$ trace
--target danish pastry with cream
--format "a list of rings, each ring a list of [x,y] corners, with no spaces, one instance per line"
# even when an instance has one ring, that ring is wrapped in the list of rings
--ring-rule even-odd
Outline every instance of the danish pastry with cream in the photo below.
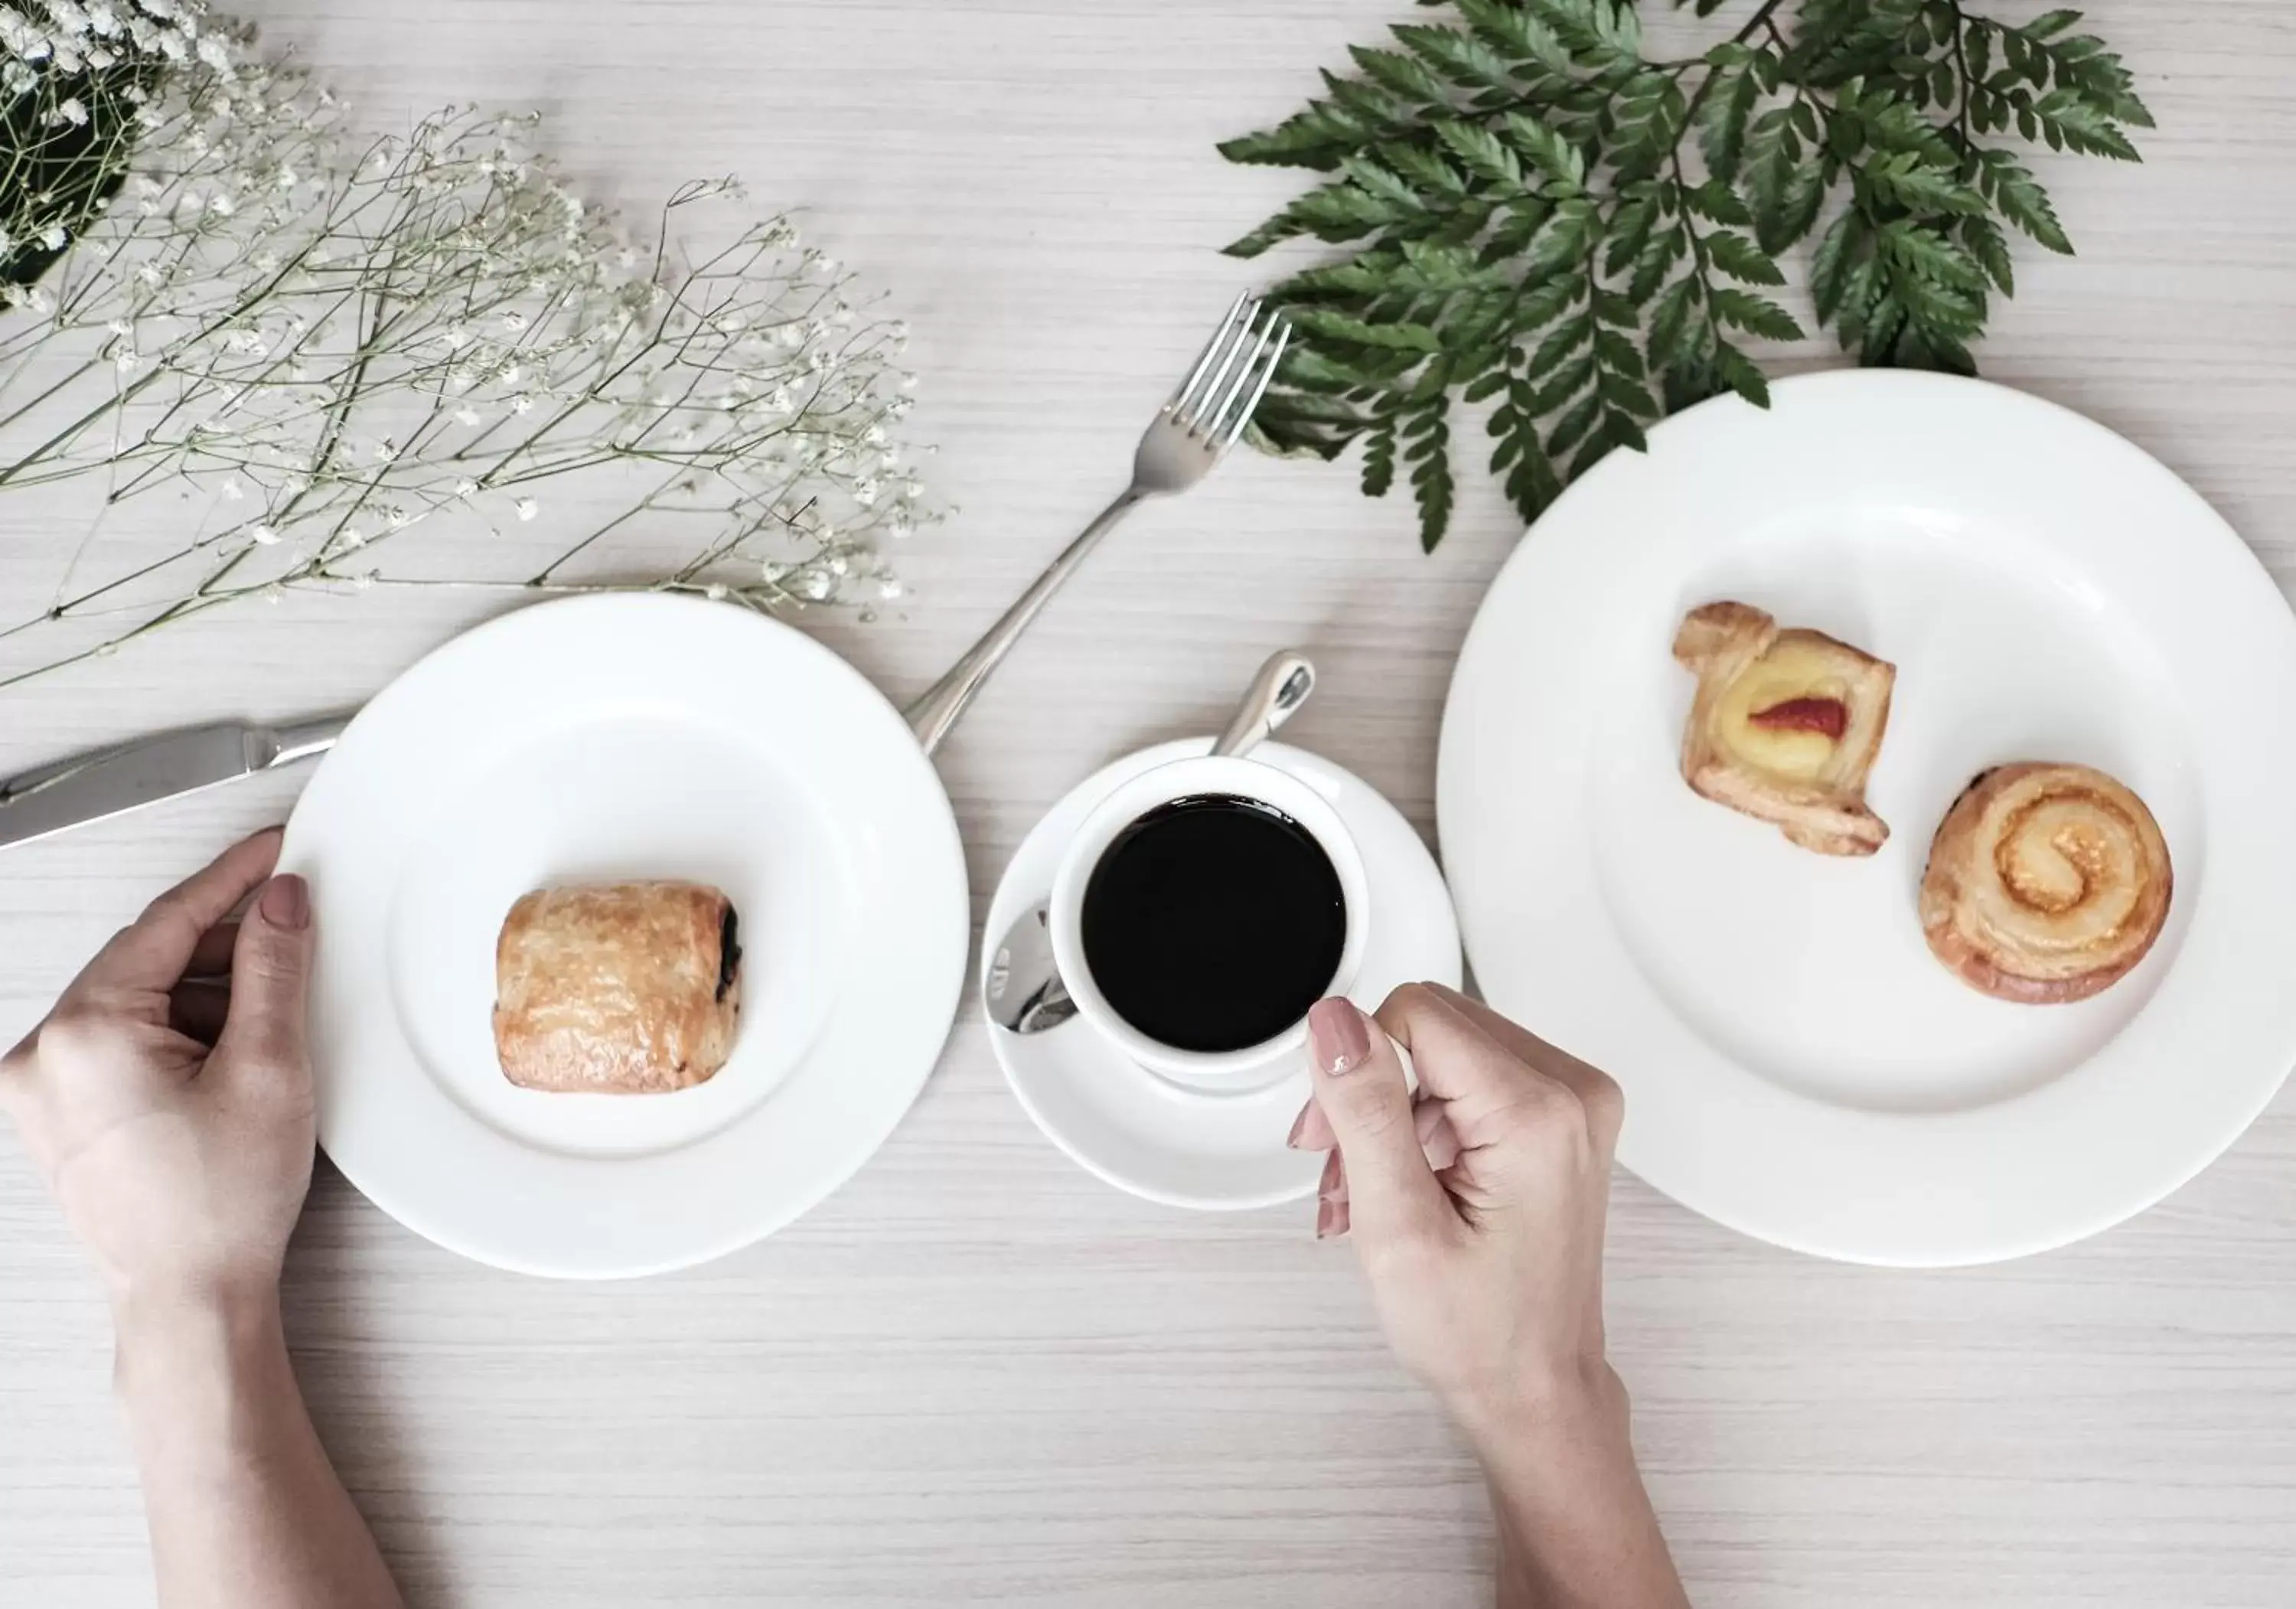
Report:
[[[1674,641],[1673,656],[1700,678],[1683,743],[1681,771],[1693,790],[1713,801],[1778,825],[1791,842],[1816,852],[1843,856],[1870,856],[1886,841],[1889,829],[1864,801],[1865,784],[1886,730],[1895,667],[1818,631],[1780,628],[1771,615],[1742,603],[1724,601],[1696,607],[1683,620]]]

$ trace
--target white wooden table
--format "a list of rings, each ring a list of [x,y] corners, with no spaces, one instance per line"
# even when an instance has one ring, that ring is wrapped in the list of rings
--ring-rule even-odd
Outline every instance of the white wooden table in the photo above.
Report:
[[[1469,1606],[1488,1593],[1485,1501],[1461,1449],[1382,1354],[1345,1252],[1311,1244],[1305,1211],[1201,1218],[1145,1206],[1098,1186],[1042,1141],[1004,1091],[970,1004],[924,1097],[877,1161],[831,1203],[774,1241],[687,1276],[603,1288],[539,1284],[463,1263],[397,1227],[324,1168],[288,1273],[291,1329],[314,1409],[340,1465],[422,1609],[664,1604]],[[258,6],[271,40],[315,63],[384,127],[450,98],[541,105],[582,184],[642,213],[685,176],[739,169],[760,204],[810,203],[814,235],[894,291],[927,382],[916,422],[961,518],[906,557],[920,597],[897,618],[829,634],[890,692],[913,694],[956,653],[1112,487],[1140,423],[1243,273],[1211,250],[1257,221],[1293,180],[1221,164],[1211,142],[1286,113],[1346,45],[1411,10],[1398,0],[280,0]],[[1696,1600],[1704,1606],[2286,1605],[2296,1597],[2296,1098],[2287,1095],[2217,1167],[2142,1219],[2068,1252],[2002,1268],[1915,1276],[1830,1266],[1739,1240],[1621,1177],[1616,1187],[1610,1318],[1652,1484]],[[1289,643],[1314,653],[1324,689],[1292,734],[1366,776],[1428,827],[1439,710],[1456,644],[1517,529],[1480,490],[1438,557],[1419,556],[1405,505],[1361,503],[1347,473],[1251,460],[1127,528],[1012,661],[943,756],[980,908],[1034,817],[1093,765],[1141,742],[1210,727],[1264,653]],[[2170,6],[2108,0],[2092,20],[2128,53],[2161,120],[2143,167],[2048,166],[2079,260],[2026,257],[1981,357],[1990,374],[2082,408],[2148,446],[2210,496],[2285,578],[2296,574],[2296,28],[2276,0]],[[0,1149],[0,1601],[29,1608],[149,1601],[138,1503],[108,1396],[108,1344],[97,1293],[13,1147]],[[0,702],[0,771],[104,737],[227,712],[279,716],[360,698],[481,609],[424,595],[303,604],[200,624]],[[297,781],[283,777],[10,855],[0,869],[0,1034],[12,1038],[111,925],[232,835],[283,814]],[[8,603],[45,586],[54,537],[0,522]]]

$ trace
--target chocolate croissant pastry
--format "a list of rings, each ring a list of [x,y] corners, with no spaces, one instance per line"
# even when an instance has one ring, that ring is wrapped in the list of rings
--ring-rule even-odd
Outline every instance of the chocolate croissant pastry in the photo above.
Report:
[[[1887,726],[1895,667],[1824,634],[1808,629],[1780,629],[1771,615],[1741,603],[1724,601],[1694,608],[1678,628],[1672,653],[1700,679],[1684,739],[1681,767],[1685,781],[1702,797],[1778,825],[1790,841],[1817,852],[1842,856],[1870,856],[1887,840],[1889,827],[1865,804],[1864,787]]]
[[[1932,952],[1972,987],[1999,998],[2034,1005],[2077,1001],[2097,994],[2141,962],[2165,925],[2173,891],[2172,868],[2166,841],[2148,808],[2132,791],[2103,773],[2084,766],[2019,762],[1981,773],[1952,806],[1935,834],[1918,899],[1919,916]]]
[[[500,1064],[511,1083],[555,1092],[654,1093],[686,1088],[707,1081],[724,1065],[732,1047],[740,1010],[741,960],[736,912],[722,891],[689,882],[654,881],[555,888],[528,893],[514,904],[499,934],[494,1031]]]

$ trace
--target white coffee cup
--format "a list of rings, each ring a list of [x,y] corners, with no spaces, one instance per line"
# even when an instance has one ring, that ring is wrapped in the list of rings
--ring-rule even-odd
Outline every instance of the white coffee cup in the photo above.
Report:
[[[1308,1035],[1306,1015],[1260,1044],[1225,1052],[1192,1051],[1161,1043],[1132,1026],[1115,1011],[1092,976],[1082,939],[1082,905],[1091,876],[1117,838],[1143,816],[1178,800],[1211,797],[1237,798],[1267,806],[1298,824],[1324,852],[1339,879],[1346,916],[1341,958],[1324,994],[1348,994],[1360,968],[1371,914],[1367,879],[1360,852],[1335,808],[1316,786],[1290,772],[1248,759],[1206,756],[1169,761],[1121,783],[1095,806],[1073,837],[1056,872],[1048,907],[1048,933],[1060,977],[1084,1019],[1140,1064],[1174,1082],[1199,1089],[1235,1092],[1261,1088],[1300,1067]]]

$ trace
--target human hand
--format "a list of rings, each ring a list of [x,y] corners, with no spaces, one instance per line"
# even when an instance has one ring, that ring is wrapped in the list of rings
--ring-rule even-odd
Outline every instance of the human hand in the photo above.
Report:
[[[1398,989],[1371,1022],[1343,998],[1321,1002],[1309,1014],[1315,1094],[1294,1134],[1295,1146],[1332,1150],[1318,1209],[1318,1235],[1352,1233],[1386,1336],[1398,1356],[1478,1441],[1513,1434],[1523,1418],[1608,1406],[1619,1391],[1603,1357],[1602,1261],[1611,1164],[1624,1107],[1617,1085],[1604,1074],[1453,990],[1425,983]],[[1421,1083],[1415,1104],[1389,1036],[1409,1048]]]
[[[120,1306],[271,1294],[309,1182],[316,1141],[314,1100],[305,1032],[305,988],[313,940],[307,886],[299,876],[271,877],[281,843],[275,829],[245,840],[155,902],[111,940],[67,988],[45,1019],[0,1063],[0,1101]],[[229,915],[260,884],[263,891],[241,922]]]

